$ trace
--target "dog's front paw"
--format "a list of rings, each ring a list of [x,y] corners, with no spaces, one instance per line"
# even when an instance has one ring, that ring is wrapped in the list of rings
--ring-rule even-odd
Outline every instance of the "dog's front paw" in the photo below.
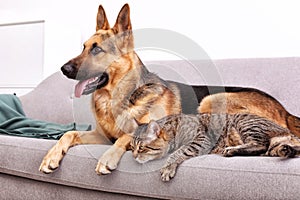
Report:
[[[168,164],[161,168],[160,172],[161,174],[161,180],[165,182],[167,182],[171,180],[175,175],[176,174],[177,164]]]
[[[45,157],[44,157],[42,162],[39,168],[39,172],[40,171],[47,174],[51,173],[60,166],[58,165],[63,157],[64,153],[62,149],[57,145],[56,145],[51,149],[50,149]]]
[[[101,157],[99,160],[95,170],[98,175],[103,175],[110,174],[112,170],[116,169],[120,160],[122,156],[125,152],[123,149],[115,146],[113,146],[105,152]]]

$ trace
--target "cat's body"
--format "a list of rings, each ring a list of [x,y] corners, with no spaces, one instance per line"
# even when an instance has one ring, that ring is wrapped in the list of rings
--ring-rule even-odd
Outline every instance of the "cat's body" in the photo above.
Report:
[[[163,181],[168,181],[175,176],[177,166],[189,158],[210,153],[221,154],[225,156],[246,155],[259,155],[264,154],[272,156],[292,157],[300,152],[300,140],[292,134],[289,130],[278,125],[273,122],[255,115],[247,114],[236,114],[232,115],[226,114],[205,114],[191,115],[179,114],[165,117],[157,121],[152,121],[148,124],[140,125],[136,131],[131,144],[133,152],[133,155],[138,162],[143,163],[151,160],[160,158],[170,154],[166,163],[161,170],[161,177]]]

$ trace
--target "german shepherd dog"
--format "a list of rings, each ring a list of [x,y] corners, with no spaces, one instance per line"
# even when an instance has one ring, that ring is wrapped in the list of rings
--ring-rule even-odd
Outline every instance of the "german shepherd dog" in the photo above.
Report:
[[[195,92],[198,101],[193,109],[201,113],[221,112],[234,113],[252,113],[269,119],[284,127],[289,128],[295,135],[300,136],[300,119],[288,113],[280,103],[270,96],[260,91],[253,89],[226,87],[223,93],[210,94],[208,86],[197,86],[193,87],[173,82],[168,82],[149,72],[143,64],[134,50],[134,46],[129,5],[125,4],[118,15],[115,25],[111,29],[103,7],[99,5],[97,17],[96,33],[85,42],[82,53],[62,66],[61,70],[66,77],[79,81],[75,88],[75,97],[92,93],[92,108],[97,123],[94,131],[74,131],[66,132],[60,139],[48,152],[41,164],[39,170],[45,173],[51,173],[57,168],[64,155],[70,147],[81,144],[105,144],[104,136],[114,143],[100,158],[96,167],[96,174],[108,174],[117,167],[119,161],[124,153],[128,150],[132,135],[139,123],[148,123],[151,119],[156,120],[168,115],[175,114],[186,111],[185,106],[182,102],[190,102],[184,94],[188,86]]]

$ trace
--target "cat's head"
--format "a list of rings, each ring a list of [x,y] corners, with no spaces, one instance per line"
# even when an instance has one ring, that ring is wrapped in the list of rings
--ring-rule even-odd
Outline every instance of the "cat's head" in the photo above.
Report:
[[[151,160],[162,158],[168,152],[169,148],[168,137],[157,122],[153,120],[152,120],[148,123],[150,124],[145,124],[139,125],[134,134],[134,136],[131,142],[131,147],[133,154],[133,158],[140,163],[144,163]]]
[[[294,157],[296,155],[296,151],[292,148],[294,147],[292,146],[299,145],[299,139],[295,137],[297,136],[293,136],[289,135],[291,136],[279,136],[271,138],[269,147],[266,153],[264,153],[268,156],[290,157]]]

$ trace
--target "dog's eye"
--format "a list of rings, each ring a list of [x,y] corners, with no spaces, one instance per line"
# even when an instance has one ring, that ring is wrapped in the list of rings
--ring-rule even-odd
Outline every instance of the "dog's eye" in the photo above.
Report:
[[[103,52],[102,48],[101,48],[97,46],[95,46],[91,51],[92,54],[95,55],[100,54],[98,53]]]

